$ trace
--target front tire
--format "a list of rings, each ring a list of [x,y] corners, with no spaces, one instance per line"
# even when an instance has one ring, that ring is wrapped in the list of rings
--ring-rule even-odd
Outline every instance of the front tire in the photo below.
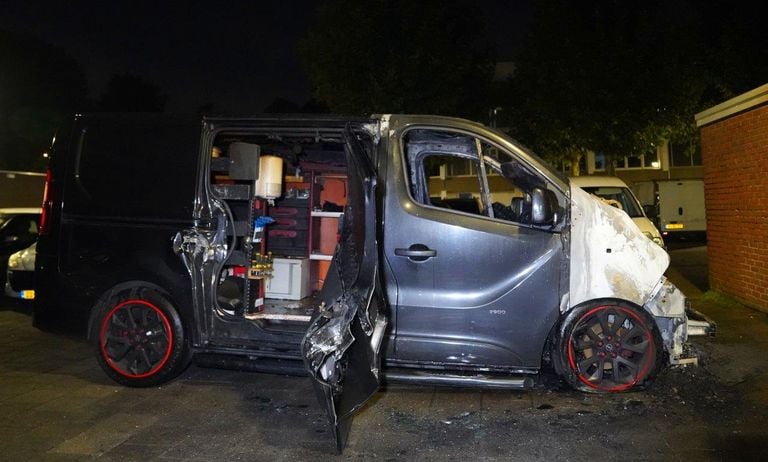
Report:
[[[664,357],[660,333],[654,319],[644,310],[623,302],[611,301],[584,305],[576,308],[567,315],[560,327],[554,353],[558,371],[569,385],[578,390],[599,393],[631,391],[646,387],[651,383],[662,366]]]
[[[123,385],[134,387],[147,387],[162,384],[174,378],[186,368],[190,359],[188,342],[178,312],[168,298],[152,288],[139,286],[123,290],[110,296],[104,301],[97,304],[91,315],[91,334],[98,363],[111,379]]]

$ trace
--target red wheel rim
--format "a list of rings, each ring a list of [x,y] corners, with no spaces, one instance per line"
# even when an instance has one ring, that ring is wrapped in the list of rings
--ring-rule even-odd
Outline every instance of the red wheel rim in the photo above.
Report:
[[[122,376],[133,379],[139,379],[151,376],[163,368],[170,357],[173,344],[173,335],[170,323],[166,315],[155,305],[145,300],[132,299],[124,301],[113,307],[104,319],[100,333],[100,347],[102,356],[110,367]]]
[[[607,305],[597,307],[582,315],[575,324],[568,342],[568,359],[570,368],[577,376],[580,382],[593,389],[602,391],[617,392],[629,389],[647,377],[655,361],[656,352],[651,330],[641,318],[629,308]]]

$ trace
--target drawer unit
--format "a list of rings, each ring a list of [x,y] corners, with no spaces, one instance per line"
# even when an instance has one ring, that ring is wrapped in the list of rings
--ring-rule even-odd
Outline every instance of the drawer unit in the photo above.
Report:
[[[276,256],[307,257],[309,254],[309,208],[301,206],[281,206],[270,208],[269,215],[276,221],[267,227],[267,250],[272,252]],[[303,205],[308,205],[308,201],[303,201]]]
[[[293,230],[308,230],[308,219],[305,217],[273,217],[276,221],[270,225],[270,229]]]
[[[272,229],[268,228],[267,236],[267,242],[268,250],[277,256],[281,255],[288,256],[308,256],[308,232],[304,230],[280,229]]]
[[[308,214],[308,208],[304,207],[289,207],[281,206],[279,207],[274,207],[270,209],[270,216],[275,219],[287,219],[306,218]]]

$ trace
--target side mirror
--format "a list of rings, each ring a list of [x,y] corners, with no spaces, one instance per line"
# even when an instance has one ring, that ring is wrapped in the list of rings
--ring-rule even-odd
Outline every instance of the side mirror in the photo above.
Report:
[[[531,193],[532,205],[531,213],[532,224],[537,225],[551,225],[555,223],[557,219],[558,202],[555,193],[550,190],[537,187],[533,189]]]

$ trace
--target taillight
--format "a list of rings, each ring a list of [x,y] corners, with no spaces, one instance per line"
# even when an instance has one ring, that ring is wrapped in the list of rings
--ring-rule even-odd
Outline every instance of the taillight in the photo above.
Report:
[[[42,210],[39,230],[39,234],[46,235],[50,232],[49,218],[53,204],[49,197],[50,193],[50,186],[52,175],[50,168],[49,167],[46,173],[46,177],[43,198]]]

